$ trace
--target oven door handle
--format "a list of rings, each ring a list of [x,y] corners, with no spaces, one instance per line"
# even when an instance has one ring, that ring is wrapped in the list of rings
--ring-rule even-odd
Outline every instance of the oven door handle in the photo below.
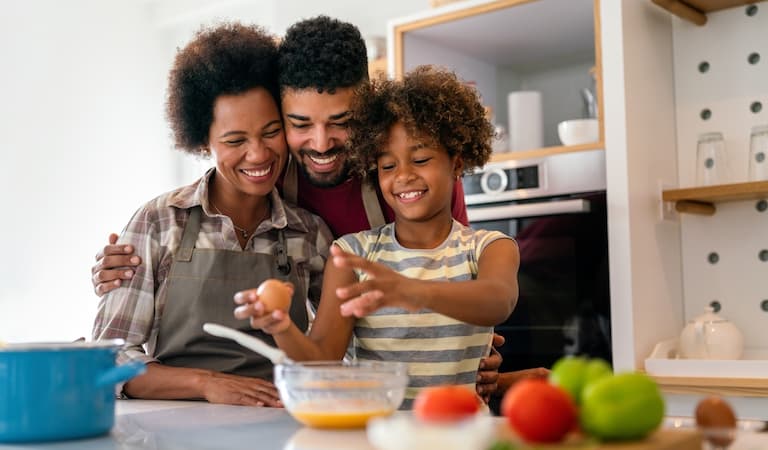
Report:
[[[533,203],[511,204],[490,207],[472,208],[467,209],[468,218],[470,222],[513,219],[525,217],[532,217],[562,214],[573,214],[589,212],[591,208],[590,201],[583,199],[572,199]]]

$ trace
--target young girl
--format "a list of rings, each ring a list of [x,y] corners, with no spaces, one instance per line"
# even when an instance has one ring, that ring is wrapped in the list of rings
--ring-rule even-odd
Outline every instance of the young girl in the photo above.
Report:
[[[341,359],[353,335],[355,357],[359,360],[392,360],[409,362],[410,387],[406,394],[406,409],[421,387],[440,384],[459,384],[474,387],[478,362],[487,352],[494,325],[504,321],[514,309],[518,295],[517,272],[520,258],[515,241],[499,232],[470,229],[451,218],[451,194],[463,171],[481,166],[489,159],[492,130],[474,90],[461,83],[454,74],[422,66],[398,81],[376,81],[357,96],[351,123],[351,149],[355,149],[358,171],[368,172],[371,182],[378,182],[385,200],[395,212],[395,221],[379,228],[343,236],[334,242],[325,271],[320,306],[309,335],[304,335],[283,311],[266,314],[253,289],[236,294],[236,318],[250,318],[252,326],[270,333],[289,357],[298,361]]]

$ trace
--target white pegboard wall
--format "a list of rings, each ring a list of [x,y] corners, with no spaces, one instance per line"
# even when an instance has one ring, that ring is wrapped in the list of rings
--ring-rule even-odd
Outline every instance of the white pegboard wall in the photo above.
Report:
[[[734,8],[709,14],[707,25],[700,27],[675,18],[673,28],[678,174],[681,187],[695,186],[696,146],[700,133],[718,131],[724,134],[729,171],[729,182],[747,182],[750,132],[754,125],[768,124],[768,1],[754,5]],[[713,216],[681,215],[684,306],[686,320],[699,315],[710,302],[717,301],[722,307],[721,314],[736,323],[745,335],[745,345],[750,348],[768,348],[768,307],[768,262],[760,258],[761,252],[768,252],[768,211],[757,201],[717,203],[717,213]]]

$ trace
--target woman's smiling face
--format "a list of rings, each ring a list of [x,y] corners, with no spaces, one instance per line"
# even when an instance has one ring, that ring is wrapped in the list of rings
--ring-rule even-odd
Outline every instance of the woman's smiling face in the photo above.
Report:
[[[389,130],[388,139],[377,160],[377,170],[379,182],[385,200],[395,212],[398,218],[418,222],[441,216],[451,217],[451,205],[454,182],[460,171],[460,165],[457,157],[450,157],[445,149],[437,143],[432,144],[409,135],[405,127],[401,122],[397,122]]]
[[[234,195],[267,196],[272,190],[287,159],[287,148],[280,115],[274,99],[266,89],[258,87],[236,95],[221,95],[214,102],[213,120],[209,132],[209,147],[215,159],[216,163],[218,186]]]

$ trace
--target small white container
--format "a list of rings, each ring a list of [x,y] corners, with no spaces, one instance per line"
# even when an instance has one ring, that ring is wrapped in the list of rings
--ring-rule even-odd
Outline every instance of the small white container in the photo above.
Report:
[[[563,121],[558,124],[558,136],[562,144],[568,146],[597,142],[599,139],[599,124],[597,119],[592,118],[590,119],[576,119]]]
[[[508,94],[508,135],[509,149],[512,151],[536,149],[543,147],[543,126],[542,103],[541,91],[513,91]]]

